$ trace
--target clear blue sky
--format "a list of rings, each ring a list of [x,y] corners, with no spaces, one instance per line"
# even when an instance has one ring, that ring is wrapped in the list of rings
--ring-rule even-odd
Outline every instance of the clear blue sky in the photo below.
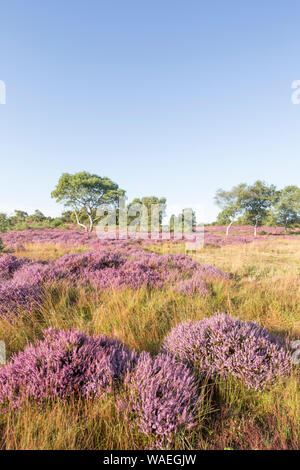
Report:
[[[257,178],[281,186],[300,183],[300,106],[291,104],[291,82],[300,78],[300,1],[164,0],[50,0],[11,0],[2,3],[0,13],[0,79],[7,84],[7,104],[0,106],[0,154],[1,162],[0,211],[12,212],[15,208],[31,211],[37,208],[50,215],[60,214],[62,207],[49,197],[62,172],[74,172],[85,170],[109,177],[127,191],[129,199],[146,195],[166,196],[170,205],[200,204],[205,208],[205,221],[213,221],[218,211],[212,199],[218,187],[228,188],[240,182],[254,182]]]

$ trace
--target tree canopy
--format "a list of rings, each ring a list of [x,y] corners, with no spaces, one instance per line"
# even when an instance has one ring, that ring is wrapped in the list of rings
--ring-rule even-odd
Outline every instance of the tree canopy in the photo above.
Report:
[[[136,219],[137,213],[142,212],[139,214],[140,218],[140,227],[146,230],[151,230],[151,224],[155,223],[152,217],[157,218],[158,228],[160,228],[162,224],[163,217],[165,216],[166,208],[166,198],[163,197],[159,198],[155,196],[148,196],[150,197],[135,198],[128,206],[128,224],[132,223],[132,221]],[[143,209],[147,209],[144,212]]]
[[[300,223],[300,188],[294,185],[290,185],[285,187],[280,193],[280,196],[275,204],[274,209],[274,219],[275,223],[279,225],[284,226],[285,230],[289,227]]]
[[[77,224],[82,227],[87,231],[92,231],[94,223],[97,219],[97,209],[103,204],[111,204],[116,205],[119,197],[124,196],[125,191],[119,188],[119,186],[107,177],[101,177],[97,175],[86,172],[81,172],[74,174],[65,173],[61,176],[55,189],[50,195],[58,202],[63,202],[65,206],[72,209],[76,218]],[[80,221],[80,215],[86,215],[89,221],[88,226]]]

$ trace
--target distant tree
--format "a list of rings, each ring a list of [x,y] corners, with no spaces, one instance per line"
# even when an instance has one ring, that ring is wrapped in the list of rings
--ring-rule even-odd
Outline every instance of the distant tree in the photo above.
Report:
[[[60,217],[63,223],[71,224],[75,224],[76,222],[76,220],[74,212],[70,210],[66,211],[64,211]]]
[[[58,183],[51,195],[58,202],[63,202],[65,206],[73,209],[77,224],[82,227],[87,231],[92,232],[94,224],[97,219],[97,209],[103,204],[107,204],[116,205],[119,197],[124,195],[125,191],[121,190],[118,185],[106,177],[101,177],[97,175],[86,172],[81,172],[74,174],[64,173],[60,178]],[[86,215],[89,221],[89,225],[85,224],[80,221],[80,213]]]
[[[35,210],[34,214],[31,216],[29,217],[35,222],[42,222],[46,220],[47,219],[45,215],[39,210],[37,210],[39,209]]]
[[[240,196],[239,203],[240,206],[244,212],[244,217],[245,215],[250,224],[254,225],[254,236],[258,235],[257,234],[257,227],[262,224],[268,215],[270,209],[276,202],[279,196],[279,193],[274,185],[269,186],[264,182],[258,180],[252,185],[246,187]]]
[[[7,231],[10,227],[10,220],[5,213],[0,213],[0,232],[7,232]]]
[[[184,228],[189,229],[195,230],[197,224],[196,215],[195,211],[190,208],[186,208],[188,209],[184,209],[181,213],[176,216],[175,214],[172,214],[170,218],[170,224],[169,222],[171,232],[177,231],[177,230],[181,232]]]
[[[156,211],[157,208],[159,212],[157,215],[159,228],[162,226],[162,220],[165,215],[166,211],[166,197],[159,198],[155,196],[149,196],[151,197],[135,198],[128,206],[129,213],[128,218],[128,223],[130,223],[135,219],[137,214],[130,214],[130,209],[139,207],[142,209],[142,213],[139,214],[140,218],[140,226],[146,230],[151,230],[151,224],[155,222],[152,220],[152,216]]]
[[[226,236],[228,236],[230,228],[235,221],[238,216],[242,211],[241,203],[241,199],[247,187],[246,183],[242,183],[233,187],[230,191],[226,191],[222,189],[218,190],[215,197],[215,201],[218,206],[222,208],[222,212],[218,215],[217,222],[221,225],[227,225],[226,232]]]
[[[15,209],[14,214],[11,218],[13,225],[15,225],[19,223],[23,223],[25,222],[27,217],[28,217],[28,213],[24,211],[20,210],[16,210]]]
[[[287,231],[287,228],[300,223],[300,188],[294,185],[290,185],[285,187],[280,193],[278,200],[274,208],[274,218],[277,224],[284,227],[285,231]]]
[[[1,238],[0,239],[0,254],[4,252],[4,247],[5,249],[3,242]]]
[[[252,185],[247,185],[244,183],[234,187],[230,191],[218,190],[215,200],[218,205],[223,208],[222,212],[218,216],[218,221],[223,221],[229,224],[226,231],[226,235],[228,235],[230,227],[237,217],[237,216],[241,216],[244,222],[246,222],[254,226],[254,236],[257,236],[257,227],[263,223],[266,219],[272,206],[275,204],[279,197],[279,193],[274,185],[269,186],[265,183],[261,181],[257,181]]]

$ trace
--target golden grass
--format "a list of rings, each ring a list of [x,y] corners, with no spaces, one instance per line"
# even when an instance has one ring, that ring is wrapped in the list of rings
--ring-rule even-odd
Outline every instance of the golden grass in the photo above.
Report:
[[[44,260],[57,259],[62,256],[66,254],[77,253],[81,253],[86,251],[90,249],[87,245],[78,245],[75,247],[70,246],[70,247],[61,244],[45,243],[25,243],[21,248],[17,248],[13,255],[20,257],[26,257],[32,259],[39,259]]]

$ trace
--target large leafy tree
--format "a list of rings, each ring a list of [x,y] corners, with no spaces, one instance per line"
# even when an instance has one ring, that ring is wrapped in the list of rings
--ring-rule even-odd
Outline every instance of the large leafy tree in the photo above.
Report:
[[[65,173],[61,176],[55,189],[50,195],[58,202],[63,202],[65,206],[73,211],[78,225],[82,227],[87,231],[92,232],[94,224],[97,219],[97,209],[103,204],[116,206],[118,201],[119,197],[124,196],[125,191],[119,188],[119,186],[107,177],[101,177],[97,175],[86,172],[81,172],[74,174]],[[80,219],[83,215],[90,223],[83,223]]]
[[[287,228],[300,223],[300,188],[294,185],[291,185],[284,188],[280,193],[279,199],[275,205],[274,210],[274,214],[275,222],[279,225],[284,227],[287,232]]]

